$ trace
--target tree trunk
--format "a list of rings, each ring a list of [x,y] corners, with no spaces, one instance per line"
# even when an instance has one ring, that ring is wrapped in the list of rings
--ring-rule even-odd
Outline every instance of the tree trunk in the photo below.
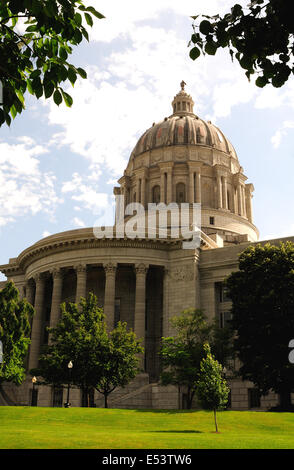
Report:
[[[187,398],[187,409],[191,410],[190,409],[192,408],[192,404],[195,392],[196,391],[191,391],[188,387]]]
[[[216,409],[214,409],[214,419],[215,421],[216,433],[218,433],[217,419],[216,416]]]
[[[104,407],[107,408],[108,408],[108,404],[107,397],[108,399],[108,394],[104,394]]]

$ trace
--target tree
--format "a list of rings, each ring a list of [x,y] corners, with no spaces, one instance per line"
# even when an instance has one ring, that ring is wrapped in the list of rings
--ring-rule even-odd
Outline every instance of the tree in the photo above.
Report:
[[[72,97],[62,89],[61,84],[68,80],[73,86],[79,76],[86,79],[86,73],[81,67],[76,67],[68,62],[68,56],[73,52],[73,48],[81,43],[83,39],[89,40],[88,33],[84,25],[93,26],[93,17],[101,19],[103,15],[90,6],[86,7],[81,0],[2,0],[0,4],[0,81],[3,87],[3,105],[0,109],[0,126],[6,122],[9,126],[12,119],[25,108],[25,92],[27,91],[39,99],[42,95],[46,99],[52,96],[55,103],[59,106],[63,100],[68,107],[72,106]]]
[[[2,342],[3,356],[0,366],[0,385],[4,382],[12,382],[17,385],[21,384],[25,377],[25,371],[24,362],[30,342],[30,321],[34,313],[33,307],[28,303],[26,299],[20,300],[18,291],[13,282],[6,282],[5,287],[0,292],[0,341]]]
[[[117,388],[126,386],[137,374],[140,370],[138,366],[139,362],[138,354],[143,353],[143,349],[137,340],[135,335],[132,331],[128,332],[126,323],[118,322],[117,326],[109,333],[108,346],[103,353],[103,369],[100,375],[97,374],[97,378],[95,382],[95,389],[104,396],[104,405],[106,409],[108,406],[108,395]]]
[[[50,343],[41,355],[38,368],[31,370],[30,374],[40,377],[39,383],[45,385],[52,384],[60,386],[69,383],[85,391],[86,395],[94,388],[104,395],[106,408],[108,395],[118,386],[124,386],[137,374],[138,359],[135,355],[143,351],[132,331],[128,333],[126,324],[119,322],[116,328],[108,333],[103,310],[97,306],[97,297],[91,293],[87,299],[81,299],[80,307],[74,303],[61,303],[61,318],[55,328],[50,328]],[[70,379],[68,375],[67,365],[71,359],[73,363]]]
[[[258,87],[263,87],[270,83],[275,87],[281,87],[288,79],[291,73],[294,73],[293,55],[294,45],[293,37],[294,29],[294,24],[291,13],[292,4],[290,0],[251,0],[246,9],[237,3],[232,7],[230,12],[221,17],[218,13],[213,16],[201,15],[202,19],[199,24],[193,23],[194,32],[189,43],[192,47],[190,51],[190,57],[194,60],[200,56],[201,52],[205,54],[214,55],[219,48],[228,48],[232,59],[236,58],[249,80],[251,75],[258,74],[255,82]],[[199,15],[191,18],[198,21]]]
[[[270,244],[250,246],[239,255],[239,271],[231,274],[226,281],[228,293],[232,300],[233,328],[237,331],[234,345],[237,355],[241,362],[239,373],[243,379],[252,381],[259,390],[262,395],[266,395],[271,389],[280,395],[280,404],[283,410],[290,407],[290,394],[294,387],[294,375],[293,366],[288,360],[288,345],[293,336],[294,326],[294,243],[288,242],[275,246]]]
[[[186,387],[187,393],[187,409],[191,408],[193,399],[196,391],[196,384],[198,377],[201,360],[203,356],[203,344],[209,340],[212,330],[212,326],[208,324],[202,311],[198,309],[188,309],[183,311],[180,315],[171,319],[171,323],[177,334],[173,337],[162,338],[162,344],[160,353],[162,360],[162,364],[163,370],[161,374],[161,384],[166,385],[171,384]]]
[[[218,432],[217,420],[216,415],[217,410],[221,410],[225,408],[228,401],[229,389],[223,376],[223,366],[212,356],[209,344],[208,343],[204,345],[204,349],[206,356],[201,361],[199,378],[197,382],[197,396],[203,408],[214,411],[214,417],[216,432]]]

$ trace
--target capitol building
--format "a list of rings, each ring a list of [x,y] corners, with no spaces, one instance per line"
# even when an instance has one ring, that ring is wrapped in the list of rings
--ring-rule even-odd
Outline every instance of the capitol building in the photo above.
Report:
[[[173,335],[170,319],[188,308],[201,308],[209,320],[217,318],[223,327],[230,318],[230,301],[223,286],[224,279],[232,272],[238,270],[238,256],[247,246],[258,242],[259,233],[252,216],[253,185],[247,178],[232,144],[217,126],[195,114],[193,98],[186,92],[184,81],[173,100],[171,114],[151,126],[139,139],[130,156],[127,166],[113,193],[123,202],[123,225],[130,223],[131,216],[126,214],[125,209],[135,203],[143,207],[142,220],[148,220],[150,204],[178,205],[188,208],[188,215],[195,206],[200,216],[195,244],[188,244],[183,234],[173,235],[170,213],[167,222],[165,236],[142,231],[132,238],[126,233],[118,237],[115,229],[106,236],[99,236],[103,231],[93,227],[67,231],[46,237],[26,249],[7,264],[0,266],[0,270],[8,279],[13,281],[20,292],[35,307],[27,369],[37,368],[41,347],[48,342],[47,326],[54,327],[58,321],[61,302],[77,302],[91,291],[97,296],[99,305],[104,308],[108,327],[113,327],[119,319],[128,324],[142,341],[145,352],[142,362],[142,371],[130,385],[111,393],[108,406],[120,408],[185,408],[185,389],[171,386],[163,387],[159,381],[161,366],[158,353],[162,337]],[[252,383],[229,377],[231,410],[265,409],[276,404],[277,396],[273,393],[259,399]],[[26,380],[19,388],[9,383],[2,385],[3,393],[0,397],[0,404],[31,405],[33,384],[29,374]],[[38,385],[36,401],[37,406],[62,406],[66,398],[66,390]],[[83,406],[83,393],[77,389],[71,389],[71,406]],[[103,398],[96,391],[91,400],[93,406],[103,406]],[[154,229],[160,228],[156,217]],[[270,240],[276,244],[280,240]]]

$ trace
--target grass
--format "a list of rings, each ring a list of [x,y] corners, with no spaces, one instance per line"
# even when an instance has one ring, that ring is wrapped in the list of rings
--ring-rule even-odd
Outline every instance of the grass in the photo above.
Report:
[[[205,411],[145,410],[137,410],[80,408],[0,407],[0,449],[167,449],[294,449],[294,413],[288,413],[227,411],[218,413],[219,434],[215,433],[213,413]]]

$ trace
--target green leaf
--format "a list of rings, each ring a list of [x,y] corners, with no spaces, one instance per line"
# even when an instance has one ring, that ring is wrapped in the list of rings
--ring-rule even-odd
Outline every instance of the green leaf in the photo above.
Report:
[[[55,88],[52,82],[48,82],[45,86],[44,84],[44,90],[45,98],[49,98],[52,94]]]
[[[87,74],[85,70],[79,67],[77,69],[78,74],[83,78],[85,79],[87,78]]]
[[[34,95],[34,91],[33,90],[31,81],[28,79],[26,80],[27,84],[27,90],[28,90],[30,94]]]
[[[21,91],[20,90],[16,90],[16,93],[18,98],[21,103],[23,108],[24,108],[24,97]]]
[[[68,54],[65,48],[66,47],[61,46],[59,50],[59,57],[64,61],[66,61],[68,57]]]
[[[105,18],[105,16],[97,11],[94,7],[91,6],[86,8],[86,11],[90,11],[93,15],[99,19],[101,19]]]
[[[10,113],[13,119],[15,119],[16,115],[17,115],[17,111],[15,105],[13,104],[10,109]]]
[[[191,41],[195,44],[199,42],[200,41],[200,37],[199,34],[192,34],[191,39]]]
[[[85,12],[84,14],[87,24],[92,27],[93,25],[93,20],[90,14]]]
[[[67,107],[71,107],[73,103],[73,99],[72,98],[69,94],[65,92],[61,89],[61,94],[62,92],[63,99]]]
[[[199,28],[200,32],[205,35],[206,35],[213,32],[213,28],[211,24],[208,20],[204,20],[200,23]]]
[[[191,59],[193,60],[197,59],[200,55],[200,50],[196,47],[195,47],[191,49],[189,54]]]
[[[53,93],[53,97],[55,104],[59,106],[61,104],[62,100],[62,96],[60,92],[58,91],[60,90],[55,90],[54,95]]]
[[[206,43],[205,48],[205,52],[210,55],[215,55],[215,54],[217,50],[217,44],[215,42],[211,41],[210,41]]]
[[[259,88],[263,88],[268,82],[268,80],[263,76],[261,76],[257,78],[255,82],[256,86],[261,87]]]
[[[82,22],[82,17],[80,13],[75,13],[74,18],[75,21],[78,26],[81,26]]]
[[[70,67],[69,66],[68,73],[68,78],[70,81],[73,86],[74,84],[77,79],[77,75],[74,69]]]

